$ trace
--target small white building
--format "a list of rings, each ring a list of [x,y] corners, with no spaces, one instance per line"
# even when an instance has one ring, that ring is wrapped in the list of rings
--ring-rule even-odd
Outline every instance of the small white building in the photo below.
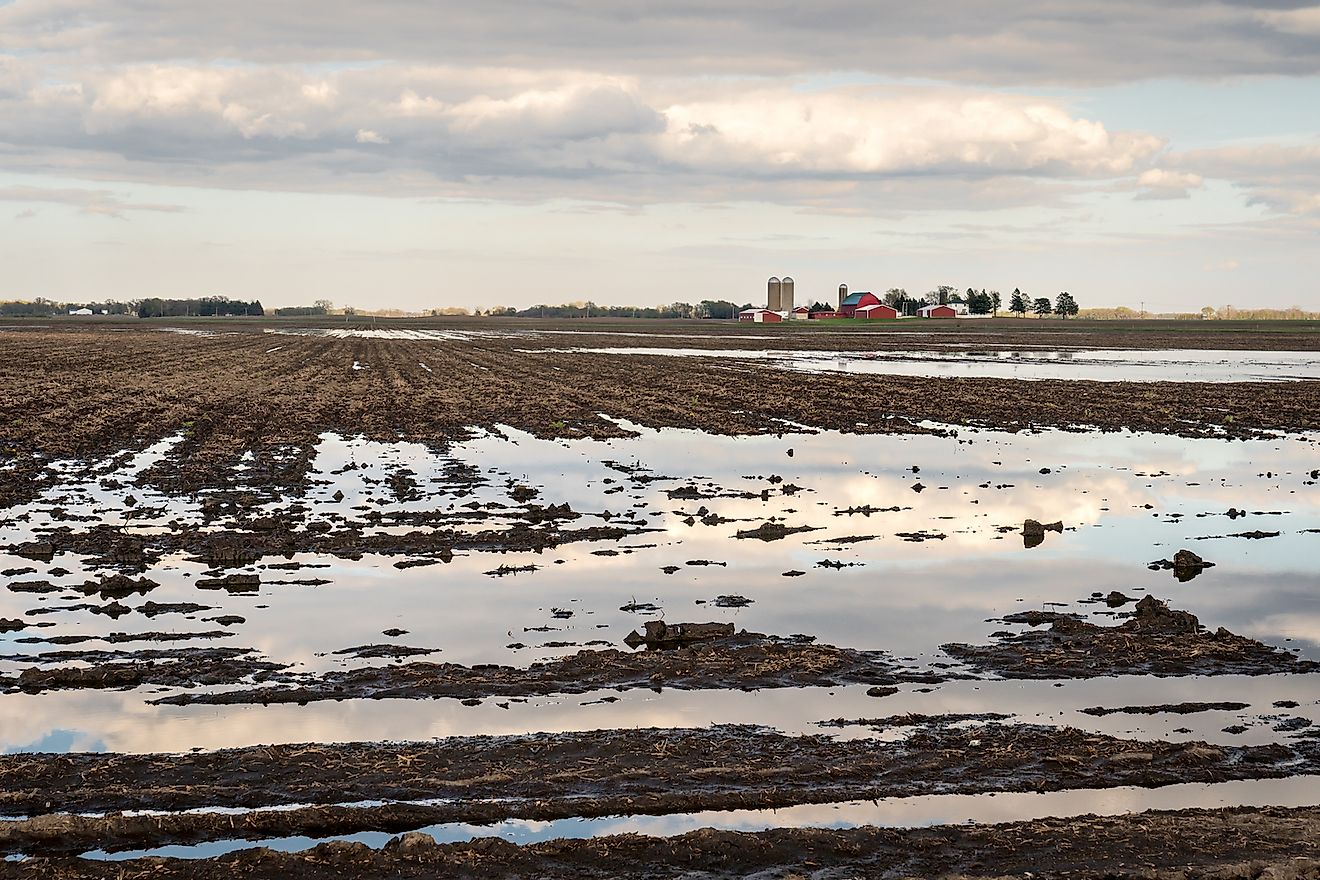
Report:
[[[95,314],[93,310],[89,308],[81,308],[79,309],[71,310],[68,314],[72,316],[91,316]]]
[[[754,308],[743,311],[739,313],[739,321],[748,321],[758,323],[778,323],[783,321],[785,313],[768,309],[758,309]]]

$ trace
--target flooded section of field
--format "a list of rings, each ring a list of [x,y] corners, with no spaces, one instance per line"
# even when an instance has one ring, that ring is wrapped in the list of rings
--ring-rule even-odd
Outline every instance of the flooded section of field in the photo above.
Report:
[[[1131,434],[1003,433],[962,429],[912,436],[799,433],[733,438],[618,423],[636,436],[606,441],[550,441],[505,428],[441,448],[324,435],[311,454],[305,483],[293,491],[266,492],[259,460],[240,462],[233,477],[248,501],[236,512],[213,493],[177,494],[152,483],[153,469],[177,454],[181,436],[103,462],[63,464],[60,484],[0,518],[1,619],[1,748],[6,752],[179,752],[270,744],[423,741],[436,737],[754,725],[796,736],[898,742],[913,734],[904,718],[994,715],[991,725],[1044,725],[1104,736],[1230,748],[1290,745],[1320,722],[1320,674],[1126,674],[1020,680],[969,667],[943,650],[948,643],[979,645],[1032,628],[1014,614],[1074,615],[1105,626],[1120,625],[1146,595],[1302,661],[1320,659],[1320,437],[1233,442]],[[778,637],[809,636],[819,645],[879,652],[900,673],[893,688],[877,689],[856,678],[805,688],[797,678],[751,685],[603,686],[556,692],[492,690],[472,698],[411,699],[406,687],[375,698],[239,704],[169,704],[258,687],[313,687],[328,677],[428,664],[522,669],[595,651],[629,652],[629,635],[654,621],[721,624]],[[231,536],[235,529],[288,535],[288,552],[219,563],[186,549],[149,550],[182,534]],[[593,832],[782,825],[791,817],[729,819],[703,813],[664,821],[624,819],[584,826]],[[1032,816],[1043,802],[1021,799],[929,804],[931,817]],[[1120,809],[1206,803],[1200,788],[1178,797],[1125,789],[1105,795]],[[64,550],[102,533],[149,547],[130,560]],[[1186,548],[1215,565],[1183,579],[1156,563]],[[462,535],[526,535],[529,521],[542,530],[533,550],[498,541],[462,546]],[[441,553],[406,549],[431,530],[454,535]],[[847,808],[858,822],[896,821],[879,806]],[[97,678],[127,664],[143,674],[138,685]],[[160,672],[195,661],[206,674],[176,682]],[[1293,792],[1292,783],[1222,792]],[[596,527],[624,529],[624,538],[593,539]],[[801,807],[814,825],[824,807]],[[246,662],[251,673],[216,674]]]
[[[909,828],[968,823],[986,823],[1088,815],[1118,815],[1138,809],[1212,808],[1222,806],[1309,806],[1320,777],[1303,777],[1285,779],[1170,786],[1163,789],[1120,788],[1103,791],[1077,791],[983,795],[930,795],[859,802],[799,805],[775,810],[731,810],[662,815],[635,815],[541,821],[514,819],[486,825],[451,823],[419,828],[439,843],[451,843],[495,836],[520,845],[559,839],[577,839],[629,833],[668,838],[703,828],[749,832],[780,828],[854,828],[866,826]],[[199,859],[262,846],[281,851],[299,851],[330,840],[358,842],[374,848],[382,847],[395,836],[384,832],[364,832],[356,834],[314,838],[301,836],[258,840],[230,840],[121,852],[89,851],[84,858],[122,860],[150,856],[166,858]]]
[[[979,343],[964,350],[834,351],[751,350],[675,347],[612,347],[578,348],[571,351],[594,354],[724,358],[755,361],[786,370],[805,372],[838,372],[865,375],[898,375],[933,378],[954,377],[1039,380],[1044,379],[1084,380],[1110,382],[1216,382],[1295,381],[1320,379],[1320,357],[1314,352],[1227,350],[1126,350],[1033,348],[985,349]]]

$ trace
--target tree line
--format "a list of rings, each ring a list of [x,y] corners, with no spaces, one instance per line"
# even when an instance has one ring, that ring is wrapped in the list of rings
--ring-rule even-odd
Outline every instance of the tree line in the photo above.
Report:
[[[881,298],[884,303],[896,309],[900,315],[915,315],[923,305],[965,305],[971,315],[997,315],[1004,306],[1001,293],[996,290],[976,289],[969,287],[963,292],[950,285],[940,285],[920,297],[910,296],[905,288],[889,288]],[[1061,292],[1053,302],[1048,297],[1030,298],[1015,287],[1009,298],[1008,311],[1019,316],[1032,312],[1038,315],[1057,314],[1065,318],[1077,315],[1080,309],[1073,296],[1067,292]]]

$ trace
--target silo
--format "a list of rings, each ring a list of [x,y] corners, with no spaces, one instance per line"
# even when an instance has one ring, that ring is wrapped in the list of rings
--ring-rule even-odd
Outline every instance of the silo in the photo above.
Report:
[[[791,277],[785,276],[781,282],[781,288],[780,311],[792,312],[794,305],[794,281]]]
[[[844,302],[848,295],[848,288],[846,284],[840,284],[838,291],[838,309],[841,309]]]
[[[777,277],[771,277],[768,281],[767,309],[774,311],[780,310],[781,296],[781,280]]]

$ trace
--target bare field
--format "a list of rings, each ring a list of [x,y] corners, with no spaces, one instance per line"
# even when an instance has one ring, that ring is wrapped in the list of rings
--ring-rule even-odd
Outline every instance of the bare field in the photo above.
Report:
[[[1320,381],[1310,380],[1319,333],[1305,325],[973,321],[765,328],[713,322],[345,321],[16,322],[0,325],[0,831],[6,877],[631,876],[1315,876],[1320,646],[1314,550],[1320,543]],[[1031,376],[1043,359],[1058,374],[1082,368],[1097,380],[978,375],[1003,361]],[[1177,370],[1177,379],[1131,382],[1124,371]]]

